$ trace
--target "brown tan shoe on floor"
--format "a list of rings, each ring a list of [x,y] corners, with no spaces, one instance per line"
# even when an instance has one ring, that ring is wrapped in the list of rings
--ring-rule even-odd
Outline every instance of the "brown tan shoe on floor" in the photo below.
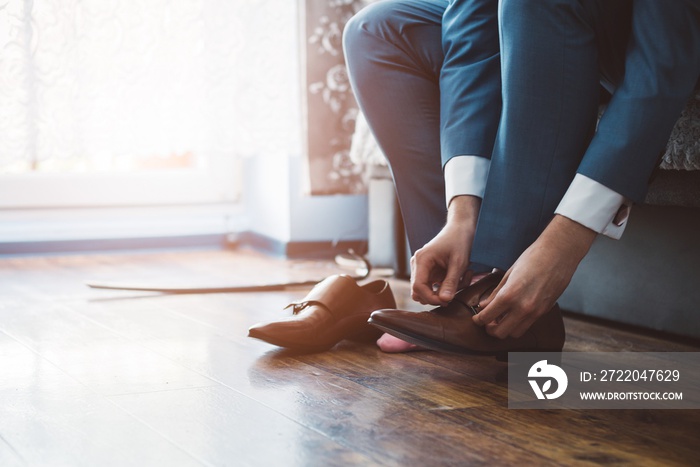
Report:
[[[256,338],[277,346],[308,351],[317,351],[329,349],[345,338],[376,340],[382,333],[367,323],[370,314],[375,310],[387,308],[395,308],[396,304],[389,284],[383,280],[376,280],[360,287],[354,279],[344,275],[334,275],[317,284],[303,300],[289,304],[286,308],[292,308],[292,316],[273,322],[256,324],[249,329],[249,337]]]

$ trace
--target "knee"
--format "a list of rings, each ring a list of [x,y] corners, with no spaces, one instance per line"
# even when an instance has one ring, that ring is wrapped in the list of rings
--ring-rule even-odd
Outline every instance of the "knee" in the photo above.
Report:
[[[353,16],[345,25],[342,35],[342,44],[344,53],[347,61],[350,62],[357,52],[358,45],[363,34],[365,12],[366,8]]]
[[[402,10],[402,0],[389,0],[368,5],[352,17],[345,26],[343,33],[343,46],[347,61],[352,61],[353,55],[362,56],[366,53],[367,45],[374,41],[366,41],[370,38],[387,38],[395,28],[394,23]]]

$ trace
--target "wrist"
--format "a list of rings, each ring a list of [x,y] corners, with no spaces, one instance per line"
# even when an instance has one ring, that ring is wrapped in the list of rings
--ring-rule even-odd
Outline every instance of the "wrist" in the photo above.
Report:
[[[561,250],[566,250],[570,257],[578,261],[582,260],[588,252],[597,235],[596,232],[585,226],[566,217],[556,214],[543,233],[543,237]]]
[[[460,195],[452,198],[448,207],[447,222],[447,226],[451,225],[476,228],[481,202],[481,198],[470,195]]]

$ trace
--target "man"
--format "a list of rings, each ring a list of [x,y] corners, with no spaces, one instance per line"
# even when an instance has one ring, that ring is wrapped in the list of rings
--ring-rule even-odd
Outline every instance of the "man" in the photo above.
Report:
[[[620,238],[632,203],[643,200],[649,180],[678,115],[697,82],[700,71],[700,6],[697,1],[613,0],[501,0],[456,0],[450,1],[388,0],[365,7],[345,28],[344,42],[351,81],[362,111],[390,164],[412,251],[412,297],[419,302],[448,308],[458,290],[468,285],[472,272],[495,268],[505,272],[493,292],[479,300],[471,319],[491,336],[515,341],[551,312],[598,233]],[[380,314],[385,326],[399,336],[439,315],[397,313]],[[595,131],[601,83],[613,95]],[[429,338],[414,333],[412,342],[442,348]],[[443,348],[473,350],[468,342],[451,342]]]

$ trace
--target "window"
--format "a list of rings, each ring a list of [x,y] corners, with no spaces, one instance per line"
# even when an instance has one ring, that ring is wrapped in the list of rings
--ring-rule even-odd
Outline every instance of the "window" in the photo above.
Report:
[[[284,0],[167,0],[106,2],[102,0],[48,0],[40,2],[8,0],[0,6],[0,209],[223,203],[235,202],[240,192],[240,158],[288,148],[300,137],[295,111],[297,86],[295,3]]]

